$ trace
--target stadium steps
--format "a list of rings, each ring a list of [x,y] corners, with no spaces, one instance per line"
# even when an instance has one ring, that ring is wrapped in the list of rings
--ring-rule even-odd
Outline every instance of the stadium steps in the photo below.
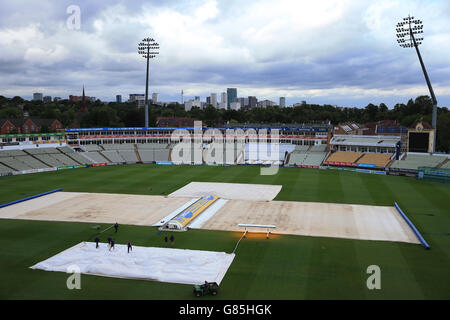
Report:
[[[0,165],[1,165],[11,170],[11,172],[12,172],[19,171],[15,169],[7,164],[2,162],[0,158]]]
[[[134,144],[134,151],[138,160],[139,163],[143,163],[143,162],[140,156],[138,148],[136,144]]]
[[[285,159],[285,162],[283,163],[288,164],[290,163],[290,158],[292,153],[288,153]]]
[[[105,155],[101,152],[98,152],[101,156],[107,160],[107,162],[112,163],[114,162],[112,161]]]
[[[354,163],[358,163],[359,160],[365,156],[365,153],[363,154],[354,161]]]
[[[61,148],[56,148],[60,153],[72,160],[77,164],[79,165],[83,165],[83,163],[81,163],[74,158],[70,156],[69,150],[67,153],[63,151],[65,149]],[[70,150],[74,151],[71,149],[70,149]],[[68,148],[67,146],[66,148]]]
[[[436,166],[438,168],[442,168],[443,166],[447,166],[445,165],[450,162],[450,161],[448,158]]]
[[[394,162],[394,160],[391,160],[386,164],[386,168],[390,168],[391,166]]]
[[[42,163],[48,167],[54,167],[54,166],[38,158],[37,158],[35,154],[29,153],[30,156],[36,160]]]

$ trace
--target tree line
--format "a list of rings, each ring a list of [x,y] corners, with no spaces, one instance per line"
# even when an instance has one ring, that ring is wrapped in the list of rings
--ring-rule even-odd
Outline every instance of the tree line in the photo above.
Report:
[[[420,96],[415,99],[411,99],[405,104],[400,102],[390,109],[383,103],[379,105],[369,104],[364,108],[341,108],[330,105],[307,104],[294,107],[281,108],[277,106],[271,107],[235,110],[217,109],[210,105],[203,109],[193,107],[190,111],[185,111],[183,105],[176,103],[165,106],[151,105],[149,121],[150,126],[155,126],[157,117],[188,117],[203,121],[208,127],[237,123],[246,123],[269,124],[282,123],[286,124],[297,123],[311,123],[316,122],[336,124],[344,122],[355,122],[361,124],[383,120],[397,120],[401,126],[410,127],[420,120],[431,124],[432,102],[429,96]],[[133,103],[119,103],[113,102],[103,103],[98,100],[94,102],[87,102],[88,113],[80,114],[81,102],[71,102],[67,100],[45,103],[41,101],[26,101],[19,97],[7,98],[0,96],[0,119],[9,118],[22,118],[26,113],[29,117],[53,119],[58,119],[66,127],[144,127],[144,108],[139,108]],[[437,136],[437,151],[450,152],[450,114],[447,107],[438,107]]]

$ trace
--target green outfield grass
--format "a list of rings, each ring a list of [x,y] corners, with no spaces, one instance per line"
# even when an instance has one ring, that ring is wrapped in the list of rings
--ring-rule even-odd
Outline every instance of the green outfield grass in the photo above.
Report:
[[[274,235],[269,241],[260,236],[252,236],[243,240],[238,248],[236,257],[222,283],[218,298],[227,299],[450,299],[450,212],[449,207],[450,185],[441,182],[421,181],[412,178],[374,175],[340,171],[288,168],[280,168],[278,175],[260,176],[259,167],[234,166],[230,167],[130,165],[70,170],[0,178],[0,204],[57,188],[67,191],[166,195],[192,181],[232,182],[241,183],[277,184],[284,185],[276,200],[327,202],[378,205],[392,205],[396,200],[432,247],[426,251],[422,246],[404,243],[280,235]],[[73,223],[7,220],[1,219],[0,226],[0,299],[194,299],[191,286],[147,281],[128,280],[82,275],[82,290],[67,290],[66,285],[67,274],[28,269],[30,266],[91,237],[95,232],[90,223]],[[230,232],[191,230],[185,233],[177,233],[174,247],[194,249],[231,252],[241,234]],[[117,243],[132,241],[134,245],[151,246],[163,246],[163,235],[154,227],[121,226],[116,237]],[[367,267],[374,264],[381,267],[381,290],[368,290],[366,286]],[[113,231],[108,231],[101,236],[105,238]]]

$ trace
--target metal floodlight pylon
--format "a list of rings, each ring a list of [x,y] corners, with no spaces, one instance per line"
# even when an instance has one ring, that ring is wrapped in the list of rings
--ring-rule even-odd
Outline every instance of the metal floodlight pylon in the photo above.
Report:
[[[433,105],[432,124],[434,131],[433,154],[436,150],[437,120],[437,101],[435,95],[419,50],[419,46],[424,39],[423,37],[417,38],[414,36],[417,34],[423,34],[423,22],[419,19],[414,19],[414,17],[408,16],[398,23],[396,28],[397,34],[397,41],[401,47],[406,48],[410,48],[415,47],[424,75],[431,97]]]
[[[149,63],[149,59],[155,57],[160,53],[156,50],[159,50],[159,45],[153,38],[149,38],[149,37],[142,40],[138,45],[138,53],[143,56],[147,60],[146,79],[145,103],[145,127],[149,127],[149,117],[148,96]]]

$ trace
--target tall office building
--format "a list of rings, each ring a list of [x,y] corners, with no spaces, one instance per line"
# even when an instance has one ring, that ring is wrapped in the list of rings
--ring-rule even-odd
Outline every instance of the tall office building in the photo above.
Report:
[[[217,108],[217,94],[215,93],[211,93],[211,105],[216,108]]]
[[[116,95],[116,103],[122,103],[122,96],[120,95]]]
[[[231,103],[236,101],[237,95],[237,88],[227,88],[227,107],[229,108]]]
[[[226,92],[222,92],[221,94],[221,98],[220,107],[222,109],[227,109],[228,104],[227,101],[227,94]]]
[[[211,97],[206,97],[206,105],[210,105],[211,103]]]
[[[52,97],[50,96],[44,96],[43,98],[43,102],[48,103],[52,101]]]
[[[36,100],[43,101],[43,94],[41,93],[33,93],[33,100]]]
[[[152,102],[153,104],[157,104],[158,100],[158,93],[152,93]]]
[[[280,108],[284,108],[285,107],[286,99],[285,97],[280,97],[279,102],[279,106]]]
[[[258,102],[256,97],[254,96],[249,96],[248,99],[248,107],[251,109],[256,107],[257,106],[257,102]]]

